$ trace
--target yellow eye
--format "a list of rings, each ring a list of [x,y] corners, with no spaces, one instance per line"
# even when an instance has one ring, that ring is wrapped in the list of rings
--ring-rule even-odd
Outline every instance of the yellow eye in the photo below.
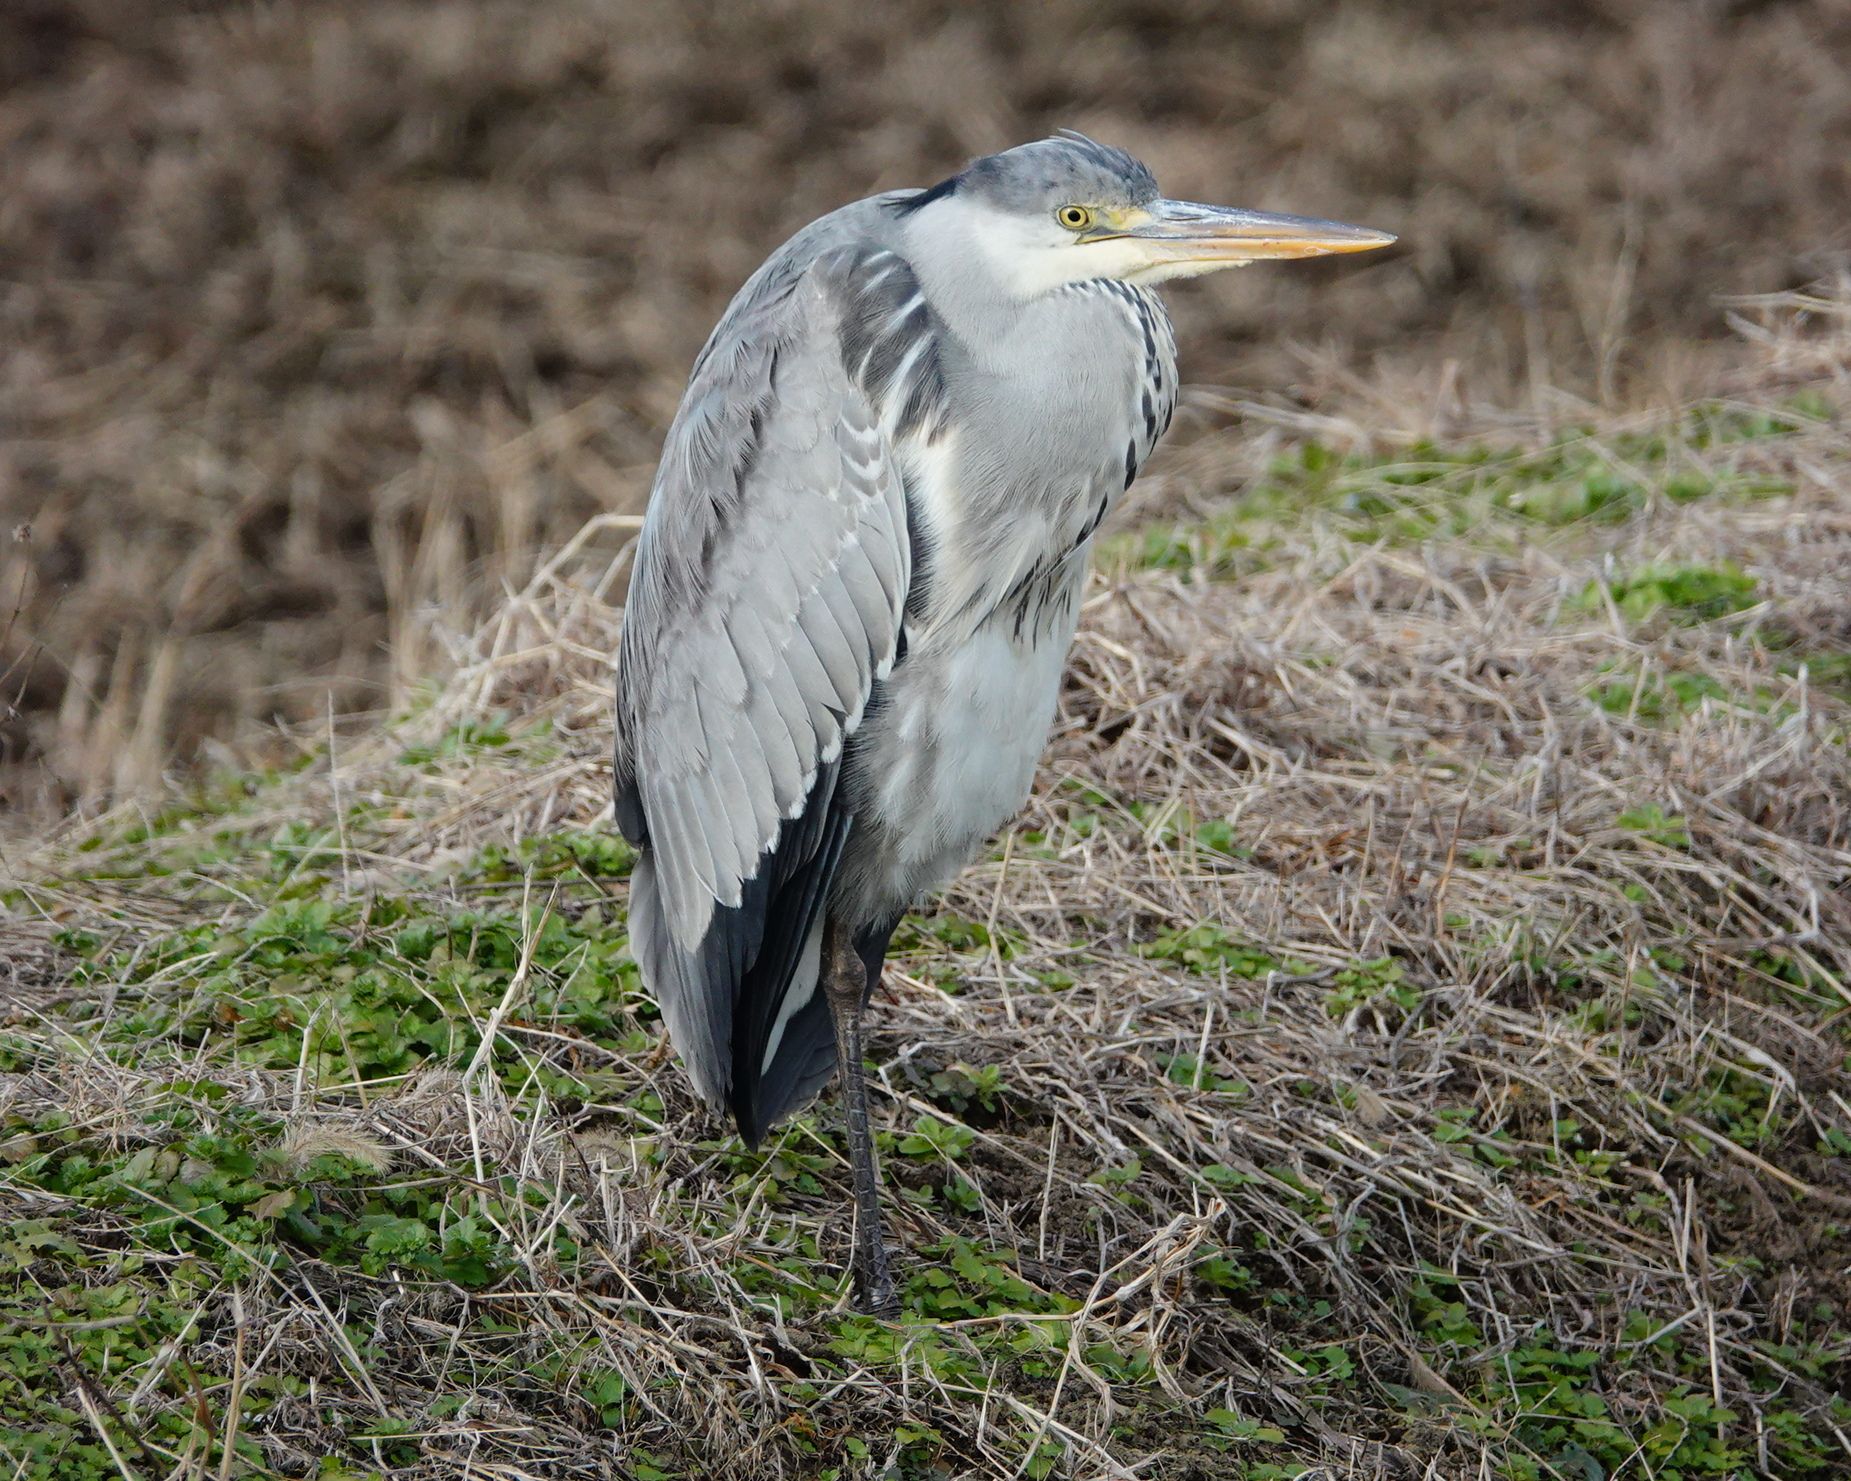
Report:
[[[1093,223],[1094,212],[1088,208],[1077,205],[1067,205],[1060,208],[1056,214],[1059,224],[1070,230],[1077,231],[1085,229]]]

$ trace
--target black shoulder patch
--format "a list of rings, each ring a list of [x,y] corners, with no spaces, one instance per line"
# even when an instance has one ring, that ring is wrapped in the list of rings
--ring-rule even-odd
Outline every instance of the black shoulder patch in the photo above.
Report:
[[[948,197],[956,193],[960,185],[961,175],[953,175],[928,188],[919,191],[907,198],[889,203],[889,208],[894,214],[902,216],[910,215],[936,200]]]

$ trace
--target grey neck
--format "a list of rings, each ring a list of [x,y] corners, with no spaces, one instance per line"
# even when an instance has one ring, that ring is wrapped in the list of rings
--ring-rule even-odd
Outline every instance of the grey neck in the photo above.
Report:
[[[934,203],[906,219],[901,235],[901,251],[908,259],[936,316],[972,361],[996,372],[1010,370],[1020,350],[1015,341],[1042,295],[1025,294],[998,269],[984,243],[979,239],[965,210],[950,200]]]

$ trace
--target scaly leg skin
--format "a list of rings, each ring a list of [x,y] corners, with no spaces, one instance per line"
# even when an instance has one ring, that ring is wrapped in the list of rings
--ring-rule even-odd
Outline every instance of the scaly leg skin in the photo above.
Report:
[[[852,1269],[858,1310],[888,1320],[899,1315],[900,1303],[889,1265],[863,1064],[862,1019],[869,978],[867,966],[854,947],[850,933],[832,919],[826,923],[823,956],[823,985],[835,1025],[839,1073],[854,1186],[854,1239]]]

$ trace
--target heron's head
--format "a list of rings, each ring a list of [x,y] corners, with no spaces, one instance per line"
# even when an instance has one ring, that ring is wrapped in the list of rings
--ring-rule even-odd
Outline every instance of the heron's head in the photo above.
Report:
[[[930,236],[951,238],[1025,298],[1071,283],[1106,278],[1149,284],[1262,261],[1374,250],[1394,243],[1393,234],[1331,221],[1165,199],[1147,167],[1128,153],[1069,132],[977,160],[942,184],[892,203]]]

